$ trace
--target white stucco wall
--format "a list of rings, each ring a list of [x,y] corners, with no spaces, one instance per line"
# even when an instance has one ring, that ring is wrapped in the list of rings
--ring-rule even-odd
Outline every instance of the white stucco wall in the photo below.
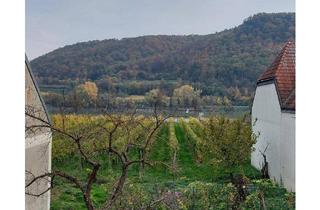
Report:
[[[282,113],[281,116],[281,132],[280,137],[281,141],[281,145],[280,147],[282,151],[280,154],[280,158],[282,163],[281,166],[281,174],[284,178],[283,179],[283,183],[286,188],[290,191],[295,191],[295,114],[293,113]]]
[[[32,173],[32,175],[26,172],[26,183],[29,183],[33,178],[33,176],[38,176],[47,173],[51,171],[51,144],[52,133],[45,133],[43,134],[37,135],[30,138],[26,138],[25,149],[25,170]],[[25,196],[26,210],[39,210],[50,209],[50,190],[44,194],[38,197],[26,194]],[[47,176],[43,179],[41,179],[34,183],[26,189],[27,193],[35,194],[39,194],[45,191],[50,185],[50,180]]]
[[[255,150],[251,156],[251,162],[257,169],[261,169],[263,162],[263,158],[260,151],[264,151],[267,145],[269,145],[266,151],[267,160],[269,164],[269,172],[270,178],[283,185],[290,191],[295,191],[294,182],[294,169],[295,163],[294,159],[295,155],[295,134],[294,136],[295,128],[295,123],[294,114],[281,112],[279,101],[275,85],[273,83],[257,87],[253,104],[252,111],[253,132],[258,135],[257,142],[254,146]]]
[[[256,124],[253,125],[253,131],[258,137],[257,142],[255,146],[255,150],[252,154],[251,161],[256,168],[261,169],[263,162],[263,158],[260,151],[264,151],[267,145],[269,144],[267,151],[266,150],[267,159],[269,163],[269,170],[270,176],[272,173],[272,178],[277,180],[280,176],[280,166],[279,161],[280,157],[279,153],[280,143],[280,127],[281,111],[279,103],[275,85],[273,84],[267,84],[269,85],[259,86],[256,90],[256,92],[253,104],[252,111],[252,122]]]
[[[49,128],[29,128],[33,126],[44,125],[41,121],[30,117],[26,114],[25,121],[26,127],[29,127],[25,134],[25,168],[26,172],[25,177],[25,184],[29,183],[33,178],[51,171],[51,155],[52,133]],[[40,179],[25,189],[26,193],[25,198],[25,204],[26,210],[43,210],[50,209],[50,190],[40,196],[33,196],[29,194],[39,195],[49,188],[50,180],[47,176],[43,179]],[[25,98],[26,112],[37,117],[47,121],[49,120],[46,114],[45,109],[27,66],[26,64],[25,71]]]

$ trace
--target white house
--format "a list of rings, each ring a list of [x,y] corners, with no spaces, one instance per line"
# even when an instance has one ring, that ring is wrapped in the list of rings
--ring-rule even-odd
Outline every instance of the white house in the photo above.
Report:
[[[37,176],[50,172],[51,168],[51,149],[52,133],[49,128],[40,128],[36,126],[43,125],[45,124],[41,121],[49,122],[49,118],[43,101],[31,71],[29,63],[26,56],[25,65],[25,106],[26,114],[25,121],[26,125],[25,144],[25,169],[26,173],[25,178],[26,186]],[[48,191],[50,184],[48,177],[42,178],[33,183],[25,189],[26,194],[25,197],[25,205],[27,210],[41,210],[50,209],[50,191]]]
[[[251,164],[260,170],[264,164],[264,159],[262,153],[266,154],[266,159],[268,163],[268,171],[270,178],[282,185],[289,191],[295,191],[295,46],[294,42],[288,42],[284,47],[271,66],[263,72],[258,81],[252,108],[252,128],[254,133],[258,136],[254,151],[251,156]]]

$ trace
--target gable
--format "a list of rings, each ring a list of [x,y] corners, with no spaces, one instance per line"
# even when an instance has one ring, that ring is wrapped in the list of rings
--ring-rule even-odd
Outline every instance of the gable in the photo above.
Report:
[[[38,88],[31,71],[30,66],[26,56],[25,65],[25,112],[36,117],[48,122],[50,122],[49,116],[46,109],[45,105],[42,99]],[[39,125],[40,121],[26,115],[26,127],[29,127],[33,125]]]
[[[288,110],[295,111],[295,46],[294,42],[289,41],[283,48],[270,67],[263,72],[259,78],[257,84],[259,86],[266,84],[270,82],[274,82],[276,86],[280,104],[282,110]]]
[[[274,83],[270,82],[269,84],[266,84],[262,86],[258,86],[256,90],[255,95],[253,102],[252,109],[252,116],[255,118],[260,121],[264,121],[269,122],[273,124],[278,124],[281,113],[281,109],[277,94],[276,87]]]

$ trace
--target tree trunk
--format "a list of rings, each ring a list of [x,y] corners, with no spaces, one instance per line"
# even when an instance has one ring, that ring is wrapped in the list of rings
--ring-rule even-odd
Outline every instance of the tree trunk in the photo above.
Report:
[[[143,175],[144,165],[144,163],[142,162],[140,162],[139,173],[139,178],[141,179]],[[139,159],[141,160],[143,157],[143,150],[141,149],[139,149]]]
[[[266,157],[266,156],[264,153],[263,156],[264,161],[263,166],[261,170],[262,178],[268,179],[270,178],[269,174],[268,170],[269,171],[268,167],[268,163]]]
[[[122,190],[126,180],[128,171],[128,167],[126,166],[125,166],[122,171],[122,174],[112,195],[106,205],[105,208],[102,209],[106,210],[111,209],[111,208],[114,204],[116,200],[120,194]]]
[[[81,172],[83,169],[83,163],[82,156],[79,150],[78,153],[79,161],[79,165]]]
[[[91,198],[90,199],[90,194],[89,194],[85,192],[84,194],[83,192],[83,196],[87,209],[90,210],[94,210],[94,209]]]

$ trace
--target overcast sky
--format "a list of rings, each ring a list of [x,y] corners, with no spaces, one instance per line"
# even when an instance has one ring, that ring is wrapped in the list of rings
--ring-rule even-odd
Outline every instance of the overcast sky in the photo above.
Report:
[[[95,40],[101,40],[109,38],[113,38],[134,37],[144,35],[171,34],[181,35],[194,34],[207,34],[216,32],[239,25],[246,18],[254,14],[261,12],[294,12],[295,8],[295,0],[26,0],[26,52],[29,58],[32,59],[58,48],[66,45],[84,41]]]

